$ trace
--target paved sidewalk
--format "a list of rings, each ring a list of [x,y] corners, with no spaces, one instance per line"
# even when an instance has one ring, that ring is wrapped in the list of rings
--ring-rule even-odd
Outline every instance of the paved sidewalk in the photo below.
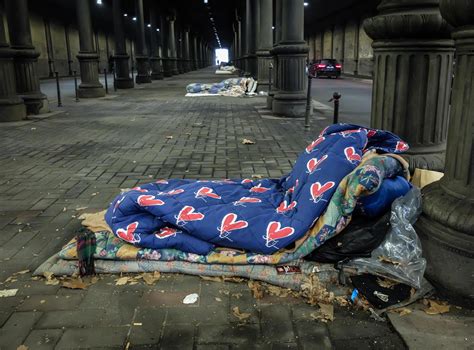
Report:
[[[302,120],[279,119],[258,114],[256,108],[265,105],[265,98],[230,98],[226,97],[184,98],[184,86],[190,82],[223,80],[207,69],[140,86],[132,90],[113,92],[105,98],[75,102],[72,95],[65,93],[61,110],[53,106],[49,117],[0,125],[0,272],[0,281],[4,281],[17,272],[35,269],[72,237],[80,226],[78,217],[81,212],[104,209],[121,188],[127,188],[159,178],[219,178],[252,176],[279,177],[289,171],[297,155],[329,121],[315,115],[312,119],[312,131],[304,132]],[[326,324],[312,318],[315,308],[296,298],[267,295],[259,301],[253,298],[246,283],[214,282],[191,276],[165,275],[153,286],[143,284],[115,286],[116,276],[105,276],[86,290],[72,290],[45,284],[45,280],[34,280],[28,271],[0,285],[0,290],[18,288],[16,296],[0,298],[0,349],[15,349],[22,343],[32,349],[69,349],[73,348],[122,349],[129,341],[131,349],[153,348],[200,349],[403,349],[405,344],[386,322],[375,322],[365,313],[336,307],[334,321]],[[201,297],[196,305],[182,305],[182,299],[189,293],[198,293]],[[231,310],[236,307],[252,316],[241,323]],[[255,145],[242,145],[243,137],[255,141]]]

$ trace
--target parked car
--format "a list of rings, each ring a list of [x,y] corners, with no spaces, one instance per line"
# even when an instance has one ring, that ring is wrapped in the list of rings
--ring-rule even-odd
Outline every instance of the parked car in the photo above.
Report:
[[[320,59],[314,61],[310,68],[310,72],[313,76],[318,77],[326,76],[327,77],[334,77],[339,78],[341,74],[342,69],[342,65],[334,59]]]

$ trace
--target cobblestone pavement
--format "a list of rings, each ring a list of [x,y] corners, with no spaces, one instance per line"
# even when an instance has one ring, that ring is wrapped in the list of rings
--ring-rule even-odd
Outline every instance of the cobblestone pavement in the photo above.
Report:
[[[265,104],[265,98],[184,98],[184,87],[188,82],[218,80],[206,69],[124,91],[116,92],[102,99],[74,101],[66,96],[63,109],[54,110],[50,117],[0,125],[0,282],[15,273],[26,269],[33,270],[69,240],[80,226],[77,216],[82,212],[103,209],[121,188],[127,188],[159,178],[177,177],[190,178],[244,177],[258,174],[267,177],[278,177],[289,171],[298,153],[328,121],[314,115],[312,132],[303,132],[303,120],[278,119],[258,114],[256,108]],[[365,313],[337,308],[334,321],[327,324],[313,320],[310,315],[315,309],[297,298],[266,296],[260,300],[253,299],[246,283],[212,282],[192,276],[166,275],[153,286],[144,284],[115,286],[116,276],[105,276],[86,290],[72,290],[45,284],[45,280],[31,280],[31,273],[17,275],[16,280],[0,284],[0,290],[18,288],[17,296],[0,298],[0,349],[15,349],[22,343],[32,349],[59,349],[82,348],[120,349],[129,342],[130,348],[219,349],[398,349],[405,348],[402,340],[386,323],[373,321]],[[247,323],[241,325],[231,311],[234,306],[251,315]],[[195,292],[201,295],[198,304],[182,305],[183,296]],[[255,145],[242,145],[242,138],[254,139]]]

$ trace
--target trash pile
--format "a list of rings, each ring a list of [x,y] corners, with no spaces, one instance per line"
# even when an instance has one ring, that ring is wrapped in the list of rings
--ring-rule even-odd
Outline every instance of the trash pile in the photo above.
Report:
[[[375,318],[388,309],[398,309],[432,292],[432,287],[423,277],[426,265],[418,238],[413,226],[421,211],[421,190],[409,182],[408,164],[399,155],[408,149],[408,145],[391,132],[345,124],[335,124],[324,129],[316,140],[309,144],[298,158],[292,171],[280,179],[233,179],[213,180],[163,179],[123,191],[111,204],[107,211],[83,215],[83,231],[35,271],[35,275],[66,275],[95,273],[147,273],[148,279],[159,278],[159,273],[183,273],[197,275],[207,279],[249,279],[249,287],[256,298],[279,288],[280,292],[304,297],[310,304],[319,306],[334,303],[346,306],[351,304],[371,311]],[[320,314],[314,317],[331,320],[329,309]]]
[[[194,83],[187,85],[186,89],[187,93],[185,97],[219,96],[239,97],[244,96],[252,96],[256,95],[257,81],[252,78],[230,78],[218,83],[209,84],[201,83]]]

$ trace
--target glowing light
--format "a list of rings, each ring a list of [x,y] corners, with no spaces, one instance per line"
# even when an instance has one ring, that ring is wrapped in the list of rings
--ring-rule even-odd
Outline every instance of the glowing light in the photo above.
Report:
[[[102,0],[98,0],[95,2],[99,5],[102,5]]]
[[[126,17],[129,15],[126,13],[124,13],[123,16]]]
[[[133,21],[137,21],[137,17],[133,17],[132,19]]]
[[[147,24],[147,27],[151,28],[151,24]]]
[[[304,5],[305,7],[309,5],[309,3],[308,2],[304,2]]]
[[[156,31],[159,32],[161,30],[158,28],[156,28]]]

